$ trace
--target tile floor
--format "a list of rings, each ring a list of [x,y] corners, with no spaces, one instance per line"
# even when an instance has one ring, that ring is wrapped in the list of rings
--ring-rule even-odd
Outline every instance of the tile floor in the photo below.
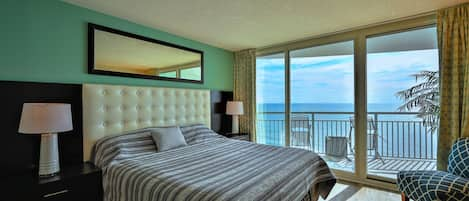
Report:
[[[334,187],[331,193],[326,201],[400,201],[401,199],[400,194],[379,189],[372,188],[367,186],[364,186],[356,184],[342,183],[337,183]],[[319,201],[324,201],[326,200],[320,198]]]

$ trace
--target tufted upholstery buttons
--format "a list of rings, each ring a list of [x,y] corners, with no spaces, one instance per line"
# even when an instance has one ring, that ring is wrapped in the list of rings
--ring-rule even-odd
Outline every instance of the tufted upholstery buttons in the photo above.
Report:
[[[140,87],[109,85],[83,84],[83,121],[84,159],[89,160],[91,149],[95,141],[103,137],[145,127],[154,126],[186,125],[193,123],[203,123],[210,127],[210,94],[209,90],[202,90],[148,87]]]

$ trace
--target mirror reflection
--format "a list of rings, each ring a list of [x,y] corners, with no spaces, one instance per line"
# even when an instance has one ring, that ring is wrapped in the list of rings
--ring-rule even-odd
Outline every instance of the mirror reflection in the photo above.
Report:
[[[127,35],[121,35],[129,33],[122,32],[120,34],[114,32],[120,32],[109,28],[112,32],[108,30],[101,30],[94,27],[92,34],[94,39],[93,43],[94,59],[91,71],[93,73],[123,76],[138,77],[154,79],[163,79],[202,82],[202,52],[155,40],[131,34]]]

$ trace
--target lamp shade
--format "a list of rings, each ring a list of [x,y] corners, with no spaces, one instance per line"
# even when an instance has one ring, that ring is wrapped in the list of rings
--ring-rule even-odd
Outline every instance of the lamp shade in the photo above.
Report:
[[[71,110],[71,105],[63,103],[24,103],[23,106],[20,123],[19,127],[18,132],[26,134],[33,134],[54,133],[63,132],[73,130]]]
[[[226,110],[226,114],[231,115],[243,115],[244,112],[243,107],[243,103],[240,101],[228,101],[227,104]]]

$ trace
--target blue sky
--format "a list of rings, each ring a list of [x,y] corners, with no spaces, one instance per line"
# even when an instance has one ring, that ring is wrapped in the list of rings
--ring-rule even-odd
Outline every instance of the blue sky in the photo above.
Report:
[[[292,58],[291,63],[291,103],[353,103],[354,96],[353,65],[353,55],[345,55],[343,56],[309,57],[310,58]],[[368,103],[397,104],[403,102],[395,96],[396,92],[408,88],[417,82],[411,75],[423,70],[438,70],[438,53],[436,49],[431,50],[424,50],[369,54],[368,53],[367,64]],[[284,63],[283,59],[265,59],[259,58],[256,63],[257,67],[256,77],[257,103],[280,103],[284,102]]]

